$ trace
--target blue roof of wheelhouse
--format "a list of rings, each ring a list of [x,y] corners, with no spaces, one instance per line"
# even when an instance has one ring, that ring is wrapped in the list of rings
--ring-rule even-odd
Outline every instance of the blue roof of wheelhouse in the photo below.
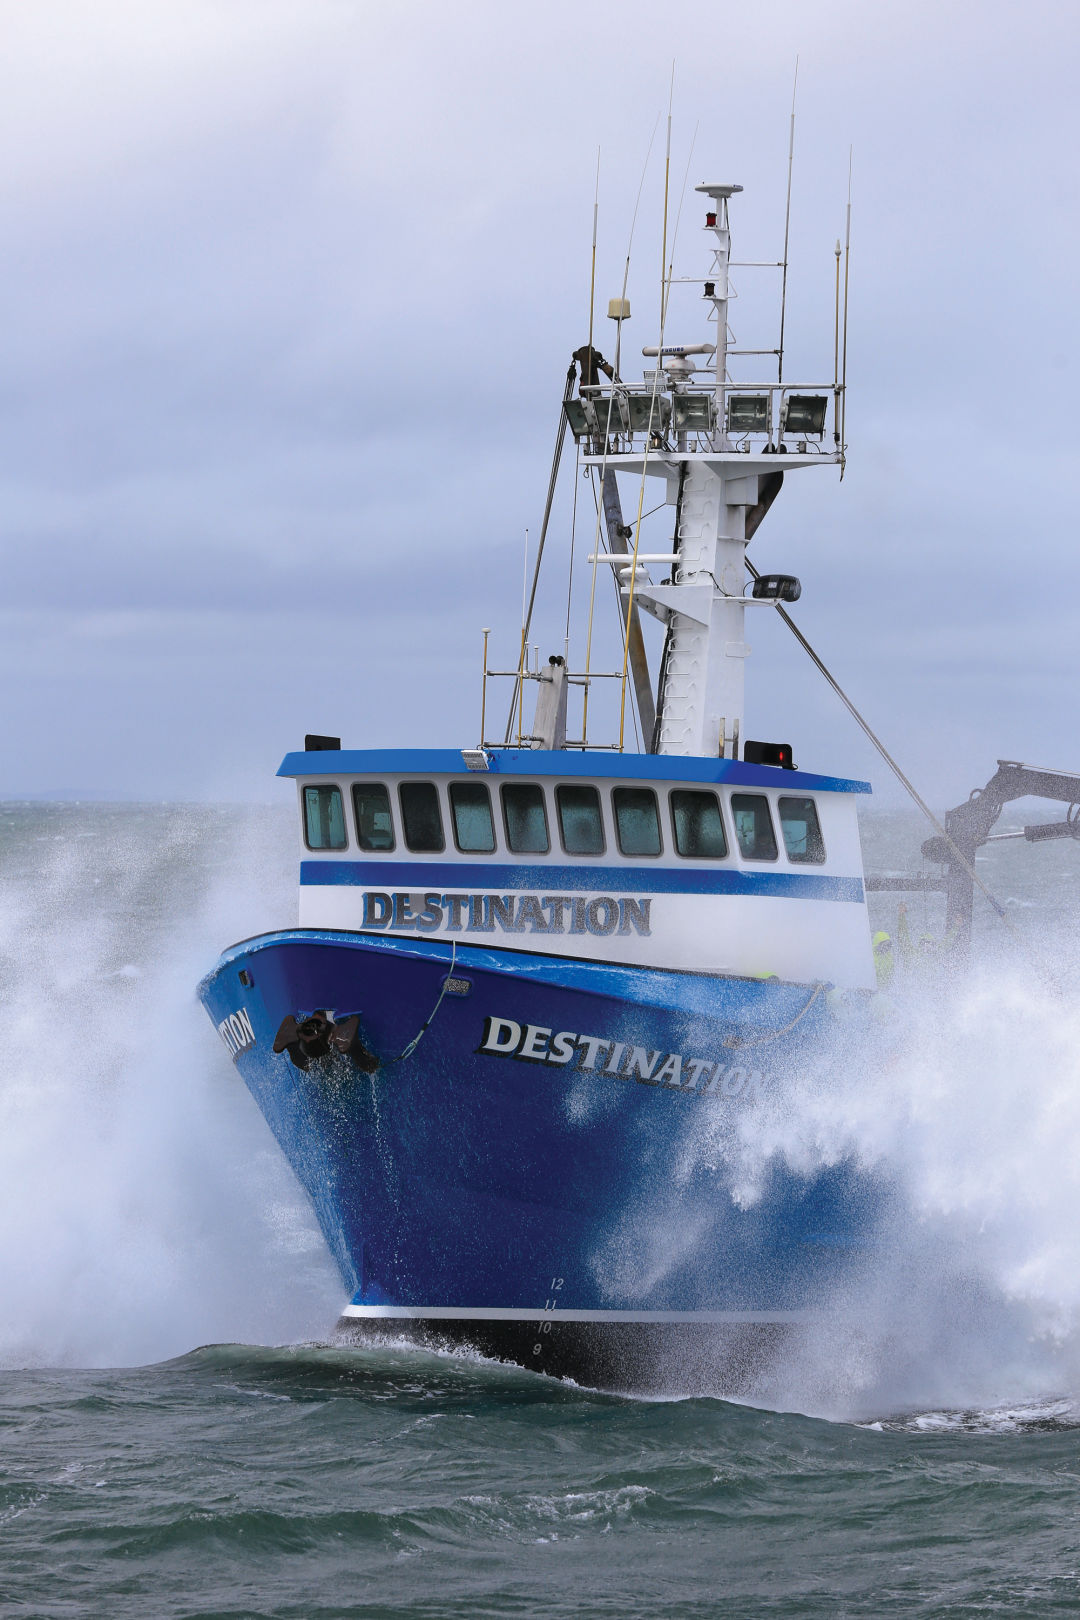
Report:
[[[712,783],[751,787],[779,787],[810,792],[871,793],[873,788],[867,782],[718,758],[569,750],[489,749],[489,775],[601,779],[624,778],[662,782]],[[461,749],[379,749],[289,752],[276,774],[283,777],[420,774],[425,775],[463,774],[467,768]]]

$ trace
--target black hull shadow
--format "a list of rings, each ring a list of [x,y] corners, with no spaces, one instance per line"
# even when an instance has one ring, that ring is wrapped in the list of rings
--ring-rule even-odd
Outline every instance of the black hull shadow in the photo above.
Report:
[[[792,1343],[796,1329],[788,1323],[699,1324],[695,1323],[582,1322],[551,1319],[520,1321],[364,1319],[342,1317],[337,1324],[335,1342],[367,1347],[405,1343],[440,1352],[466,1351],[611,1393],[650,1396],[709,1396],[721,1398],[750,1398],[767,1394],[770,1371]]]

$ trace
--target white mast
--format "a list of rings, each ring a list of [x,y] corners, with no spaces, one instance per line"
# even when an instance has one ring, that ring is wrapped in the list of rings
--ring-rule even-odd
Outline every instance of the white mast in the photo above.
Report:
[[[689,384],[689,355],[707,353],[710,345],[665,345],[659,359],[671,391],[670,438],[653,444],[647,454],[635,449],[606,454],[605,465],[614,470],[666,476],[669,501],[677,505],[674,583],[655,586],[640,569],[633,600],[669,626],[662,692],[658,693],[657,753],[737,758],[744,731],[744,676],[749,647],[745,639],[747,514],[777,490],[776,473],[840,461],[840,453],[826,452],[822,439],[827,393],[824,387],[810,395],[798,384],[733,384],[727,375],[730,242],[728,199],[743,188],[736,185],[702,185],[695,188],[711,200],[705,227],[714,236],[713,261],[703,292],[716,311],[715,378],[711,402]]]
[[[658,746],[660,754],[735,756],[743,726],[745,660],[749,650],[744,638],[745,508],[758,502],[758,481],[739,465],[736,478],[722,461],[696,456],[688,460],[678,508],[676,587],[688,591],[683,600],[689,607],[691,591],[696,611],[676,611],[672,618]],[[725,395],[727,372],[730,235],[727,201],[741,186],[697,186],[712,199],[714,207],[707,216],[716,243],[709,286],[716,315],[715,383],[716,448],[728,449],[725,431]]]

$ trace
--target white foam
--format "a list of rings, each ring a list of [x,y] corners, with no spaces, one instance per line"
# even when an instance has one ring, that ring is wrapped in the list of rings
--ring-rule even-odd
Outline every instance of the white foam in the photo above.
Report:
[[[4,1038],[0,1052],[0,1289],[5,1305],[0,1331],[0,1364],[131,1364],[163,1359],[209,1341],[276,1342],[319,1333],[340,1305],[340,1287],[305,1200],[193,991],[230,939],[251,934],[260,921],[289,923],[288,867],[264,818],[243,830],[210,812],[85,812],[99,836],[74,843],[75,812],[66,809],[68,833],[0,885],[0,958],[5,984]],[[283,888],[267,884],[267,872],[281,871]]]
[[[776,1155],[807,1174],[849,1159],[888,1191],[888,1210],[872,1251],[830,1302],[824,1325],[806,1329],[798,1351],[769,1393],[770,1403],[829,1413],[886,1412],[899,1408],[986,1409],[1080,1387],[1080,993],[1052,983],[1020,956],[1001,954],[947,994],[928,986],[899,999],[891,1030],[844,1035],[831,1062],[785,1087],[762,1107],[729,1122],[707,1149],[727,1166],[743,1201],[756,1200]]]

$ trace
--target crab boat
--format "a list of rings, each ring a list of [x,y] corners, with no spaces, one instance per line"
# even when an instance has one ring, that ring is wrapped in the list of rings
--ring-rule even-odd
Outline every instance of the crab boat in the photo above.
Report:
[[[314,734],[279,767],[297,786],[301,843],[298,926],[233,945],[199,988],[206,1009],[312,1204],[349,1296],[338,1327],[352,1338],[460,1346],[606,1387],[656,1389],[693,1366],[733,1392],[757,1376],[796,1324],[816,1313],[874,1225],[874,1192],[846,1162],[800,1174],[777,1156],[747,1198],[728,1147],[752,1115],[814,1084],[834,1040],[832,998],[867,999],[875,984],[856,809],[869,784],[796,768],[790,746],[744,740],[745,617],[796,599],[798,581],[750,568],[746,546],[791,471],[844,463],[842,385],[735,384],[728,375],[729,201],[738,186],[703,186],[711,260],[698,286],[717,342],[653,346],[642,382],[625,381],[589,344],[575,354],[560,418],[593,485],[607,550],[588,559],[616,583],[623,673],[647,752],[567,738],[568,697],[595,679],[556,656],[529,667],[525,624],[506,736],[468,748],[355,750]],[[624,524],[619,480],[654,481],[674,530],[665,553],[643,550],[640,525]],[[640,612],[660,621],[664,645],[655,688],[649,677]],[[524,732],[524,691],[536,694],[532,731]]]

